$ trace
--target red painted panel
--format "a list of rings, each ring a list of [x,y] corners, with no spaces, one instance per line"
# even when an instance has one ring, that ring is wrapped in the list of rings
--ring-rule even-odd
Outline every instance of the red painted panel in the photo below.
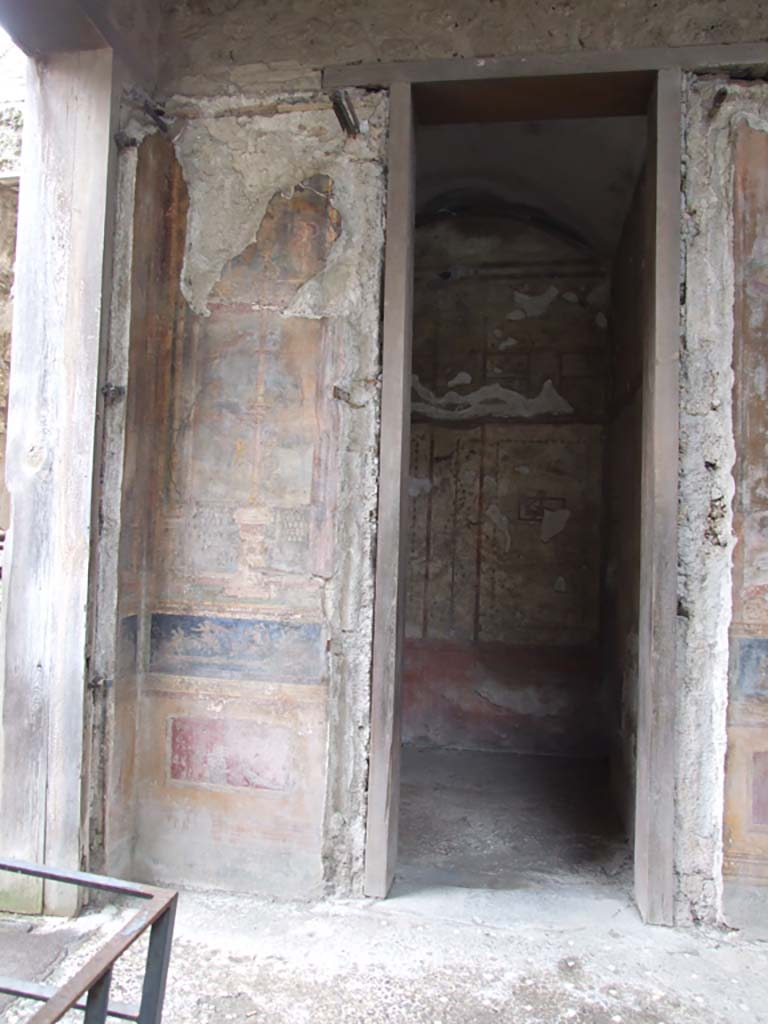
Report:
[[[600,756],[606,754],[605,726],[600,711],[600,666],[596,652],[588,647],[552,647],[428,640],[407,640],[405,646],[403,697],[403,741],[410,743],[469,749],[505,750],[523,753]]]
[[[172,780],[203,785],[258,789],[283,790],[290,788],[292,756],[290,729],[253,720],[212,718],[178,717],[170,719],[170,775]]]

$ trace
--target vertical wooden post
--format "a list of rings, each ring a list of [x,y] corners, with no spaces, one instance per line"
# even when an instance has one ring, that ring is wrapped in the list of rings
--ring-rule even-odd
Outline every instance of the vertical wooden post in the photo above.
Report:
[[[0,692],[2,723],[0,811],[4,854],[71,870],[81,867],[88,609],[95,437],[98,398],[105,248],[107,241],[114,106],[113,55],[108,48],[52,56],[29,65],[22,158],[7,445],[7,481],[12,501],[4,597],[5,629],[5,675]],[[77,909],[75,888],[27,880],[1,892],[0,899],[7,909],[67,914]]]
[[[643,449],[641,499],[641,550],[637,767],[634,856],[635,894],[639,910],[645,922],[671,925],[674,921],[675,730],[676,681],[677,543],[680,308],[681,72],[673,70],[659,71],[650,119],[647,271],[650,275],[643,385]]]
[[[404,635],[408,497],[407,482],[409,470],[414,198],[414,149],[411,89],[407,83],[394,83],[390,92],[390,124],[385,268],[378,523],[375,587],[371,727],[365,873],[365,893],[374,897],[386,897],[392,883],[397,852],[400,759],[400,698],[402,646]]]

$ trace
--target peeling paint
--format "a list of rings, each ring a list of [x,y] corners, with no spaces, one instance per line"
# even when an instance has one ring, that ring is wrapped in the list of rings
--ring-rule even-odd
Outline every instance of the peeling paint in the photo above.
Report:
[[[463,385],[468,385],[472,383],[472,378],[470,374],[465,371],[461,371],[454,376],[448,383],[448,388]]]
[[[564,508],[559,509],[544,509],[541,527],[541,540],[546,543],[562,532],[571,516],[571,510]]]
[[[493,524],[499,532],[501,540],[500,546],[504,552],[509,552],[511,545],[511,537],[509,529],[509,519],[499,508],[496,504],[492,504],[485,511],[486,516]]]
[[[567,415],[573,413],[573,408],[556,390],[551,380],[546,380],[537,396],[531,398],[497,384],[486,385],[471,394],[463,395],[450,390],[440,397],[420,382],[415,374],[412,378],[413,389],[419,400],[412,403],[413,412],[425,414],[431,418],[446,420],[464,420],[481,416],[530,418],[543,415]]]
[[[514,291],[514,297],[517,304],[524,312],[528,317],[537,317],[543,315],[549,308],[559,294],[558,289],[553,286],[549,286],[544,292],[538,295],[530,295],[526,293],[518,291]]]
[[[432,489],[432,481],[428,478],[410,477],[408,487],[408,495],[413,498],[429,494]]]

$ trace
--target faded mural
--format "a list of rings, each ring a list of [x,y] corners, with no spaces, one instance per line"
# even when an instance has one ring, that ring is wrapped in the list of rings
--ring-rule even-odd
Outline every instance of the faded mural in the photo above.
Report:
[[[602,470],[609,350],[607,273],[587,245],[551,224],[522,217],[463,214],[432,217],[417,228],[411,459],[411,536],[403,726],[405,742],[535,753],[605,753],[599,661]]]

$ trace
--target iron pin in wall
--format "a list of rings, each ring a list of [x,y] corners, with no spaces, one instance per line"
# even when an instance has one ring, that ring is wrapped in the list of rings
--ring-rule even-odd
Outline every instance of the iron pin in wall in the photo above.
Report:
[[[347,90],[336,90],[331,95],[332,102],[334,111],[341,126],[345,133],[351,137],[357,136],[360,132],[360,123]]]

